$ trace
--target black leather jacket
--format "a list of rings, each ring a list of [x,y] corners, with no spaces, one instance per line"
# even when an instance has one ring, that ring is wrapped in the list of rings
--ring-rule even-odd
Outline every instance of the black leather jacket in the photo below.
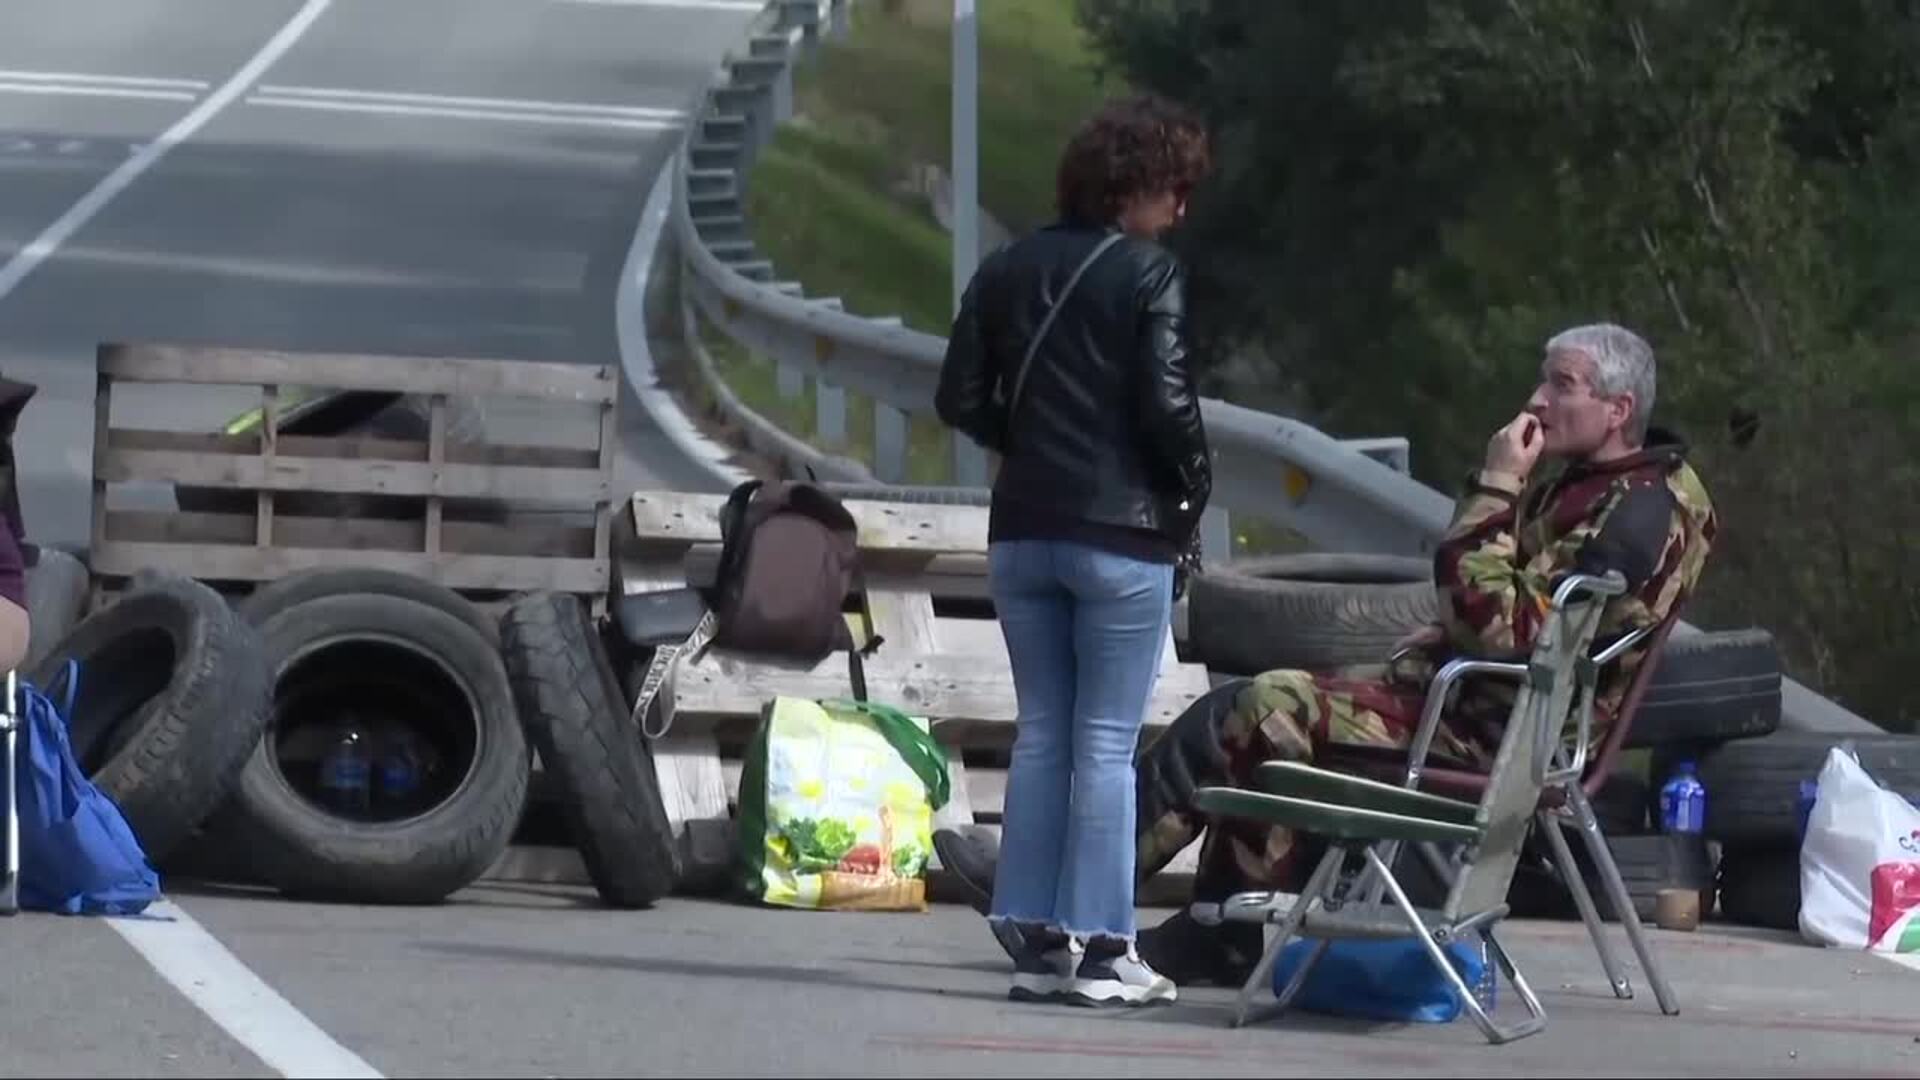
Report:
[[[995,497],[1104,525],[1152,530],[1180,545],[1188,543],[1211,491],[1210,459],[1185,337],[1184,272],[1170,251],[1132,236],[1112,245],[1087,271],[1064,304],[1036,355],[1015,417],[1007,415],[1006,400],[1030,340],[1073,272],[1108,232],[1102,229],[1058,223],[1024,237],[986,258],[969,284],[949,339],[935,404],[942,421],[1003,457],[994,488]]]

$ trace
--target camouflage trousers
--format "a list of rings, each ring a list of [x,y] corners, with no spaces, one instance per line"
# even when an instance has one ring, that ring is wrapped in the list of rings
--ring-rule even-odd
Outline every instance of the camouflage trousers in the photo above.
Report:
[[[1317,853],[1303,850],[1293,832],[1239,819],[1211,820],[1191,807],[1192,792],[1210,785],[1252,786],[1255,769],[1268,760],[1312,763],[1331,745],[1405,749],[1414,736],[1425,699],[1425,680],[1368,680],[1297,670],[1278,670],[1216,688],[1183,713],[1137,760],[1137,875],[1143,881],[1204,833],[1194,899],[1216,901],[1243,889],[1297,890]],[[1444,720],[1432,747],[1432,759],[1469,763],[1486,760],[1476,741],[1463,737]]]

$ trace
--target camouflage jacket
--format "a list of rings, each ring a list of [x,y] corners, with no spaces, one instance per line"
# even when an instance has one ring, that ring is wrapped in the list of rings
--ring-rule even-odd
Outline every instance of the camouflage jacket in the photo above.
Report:
[[[1568,573],[1622,572],[1630,591],[1608,603],[1596,640],[1603,641],[1664,620],[1692,593],[1717,534],[1717,519],[1705,487],[1685,459],[1686,447],[1675,436],[1655,429],[1641,451],[1617,461],[1542,467],[1523,486],[1516,476],[1475,471],[1456,506],[1453,521],[1435,556],[1435,573],[1447,643],[1428,658],[1436,661],[1452,655],[1516,658],[1530,652],[1557,585]],[[1595,738],[1607,729],[1646,653],[1636,647],[1603,671],[1596,695]],[[1499,694],[1487,706],[1512,701],[1509,694]]]

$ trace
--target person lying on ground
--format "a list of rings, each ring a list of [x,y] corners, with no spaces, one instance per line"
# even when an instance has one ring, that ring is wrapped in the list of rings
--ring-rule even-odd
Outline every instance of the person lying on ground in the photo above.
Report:
[[[1454,655],[1515,658],[1530,652],[1556,586],[1567,574],[1621,572],[1630,590],[1607,603],[1597,641],[1664,621],[1692,593],[1715,539],[1717,516],[1679,438],[1648,426],[1655,390],[1655,354],[1638,334],[1603,323],[1566,330],[1547,342],[1540,380],[1524,411],[1492,435],[1483,467],[1471,474],[1434,561],[1442,619],[1401,641],[1382,680],[1296,670],[1273,670],[1201,698],[1137,757],[1137,873],[1143,882],[1203,835],[1193,899],[1212,903],[1244,890],[1298,891],[1311,862],[1290,831],[1239,820],[1209,820],[1191,806],[1192,793],[1204,786],[1252,786],[1256,767],[1266,761],[1313,762],[1330,744],[1404,748],[1411,742],[1433,673]],[[1248,923],[1206,928],[1183,911],[1139,934],[1142,959],[1177,983],[1242,982],[1261,953],[1262,928]],[[1483,768],[1490,762],[1514,695],[1509,683],[1469,679],[1434,739],[1431,763]],[[1595,694],[1594,740],[1602,740],[1646,649],[1631,649],[1604,672]],[[949,832],[938,838],[976,890],[991,861]]]

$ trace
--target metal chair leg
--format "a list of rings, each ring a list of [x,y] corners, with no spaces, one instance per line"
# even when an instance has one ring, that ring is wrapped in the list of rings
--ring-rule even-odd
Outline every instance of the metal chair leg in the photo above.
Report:
[[[1617,913],[1664,1014],[1677,1016],[1679,1007],[1671,988],[1654,958],[1641,922],[1602,832],[1592,807],[1583,790],[1569,784],[1568,798],[1583,836]]]
[[[1403,889],[1374,851],[1370,849],[1365,853],[1370,864],[1382,876],[1394,904],[1408,921],[1410,933],[1418,938],[1431,959],[1456,992],[1462,1004],[1490,1043],[1502,1044],[1542,1031],[1546,1026],[1546,1017],[1543,1005],[1488,927],[1481,928],[1478,932],[1489,947],[1489,951],[1520,997],[1529,1015],[1518,1023],[1504,1026],[1495,1022],[1466,983],[1443,948],[1423,921]]]
[[[1271,984],[1273,970],[1280,954],[1288,942],[1297,935],[1311,906],[1321,902],[1322,895],[1343,861],[1344,852],[1336,846],[1329,849],[1311,875],[1295,904],[1283,920],[1239,993],[1230,1025],[1236,1028],[1275,1017],[1283,1013],[1304,983],[1306,975],[1325,952],[1324,942],[1293,977],[1285,991],[1273,1002],[1254,1007],[1254,999]]]
[[[7,679],[8,699],[0,707],[0,742],[4,748],[0,761],[0,771],[5,775],[0,781],[0,791],[4,796],[4,805],[0,805],[0,812],[4,812],[4,865],[0,869],[0,915],[10,916],[17,913],[20,861],[20,845],[16,762],[17,758],[18,722],[14,693],[14,677],[10,674]]]
[[[1612,990],[1619,999],[1629,1000],[1634,996],[1630,979],[1624,974],[1614,953],[1604,922],[1598,912],[1592,896],[1563,832],[1563,825],[1558,816],[1549,811],[1540,811],[1536,816],[1536,824],[1546,836],[1556,865],[1589,932]]]

